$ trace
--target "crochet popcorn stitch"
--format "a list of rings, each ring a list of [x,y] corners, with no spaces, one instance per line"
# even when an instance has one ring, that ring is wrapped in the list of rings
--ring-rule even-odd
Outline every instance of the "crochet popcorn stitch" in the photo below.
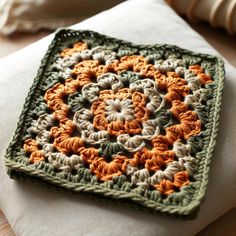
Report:
[[[189,215],[196,211],[205,193],[208,177],[209,165],[215,143],[223,85],[224,69],[222,60],[209,55],[195,53],[169,45],[137,45],[88,31],[60,30],[49,48],[26,100],[13,140],[8,148],[5,160],[6,165],[12,174],[34,176],[60,186],[76,191],[92,192],[119,199],[129,199],[153,210],[182,215]]]

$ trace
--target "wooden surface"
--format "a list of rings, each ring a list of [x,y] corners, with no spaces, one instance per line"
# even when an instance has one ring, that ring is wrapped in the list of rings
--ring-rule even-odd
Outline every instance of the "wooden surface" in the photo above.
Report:
[[[3,215],[3,214],[0,210],[0,236],[14,236],[14,233],[7,221]]]

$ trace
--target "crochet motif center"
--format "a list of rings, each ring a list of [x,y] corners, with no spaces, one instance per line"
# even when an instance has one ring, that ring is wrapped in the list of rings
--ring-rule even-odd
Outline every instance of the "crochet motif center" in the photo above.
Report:
[[[213,82],[211,76],[204,71],[200,64],[186,65],[183,60],[174,57],[163,60],[154,60],[139,54],[119,56],[116,51],[105,46],[90,47],[87,42],[81,41],[69,48],[63,49],[52,67],[59,74],[61,81],[48,86],[43,95],[43,108],[36,116],[27,130],[28,136],[24,141],[22,148],[29,157],[29,162],[33,164],[41,162],[51,163],[56,171],[74,174],[85,168],[100,184],[111,181],[118,176],[122,176],[132,189],[140,187],[159,192],[163,197],[181,191],[181,187],[190,185],[196,170],[197,163],[192,146],[193,140],[200,136],[204,128],[204,120],[198,111],[206,102],[208,98],[206,85]]]

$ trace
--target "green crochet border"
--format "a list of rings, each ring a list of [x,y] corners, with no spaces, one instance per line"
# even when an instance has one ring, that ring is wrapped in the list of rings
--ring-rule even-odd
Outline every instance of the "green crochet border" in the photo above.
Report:
[[[153,211],[179,215],[190,215],[197,211],[204,197],[208,181],[208,176],[211,159],[216,141],[219,119],[224,78],[225,76],[223,60],[214,56],[196,53],[188,50],[182,49],[176,46],[168,45],[137,45],[121,40],[113,38],[90,31],[79,31],[64,29],[60,29],[56,34],[45,56],[42,61],[36,77],[27,97],[21,114],[17,126],[14,136],[6,152],[5,159],[5,164],[8,169],[9,176],[20,176],[24,179],[26,175],[36,177],[31,179],[41,179],[61,187],[78,192],[91,192],[117,199],[127,199],[132,200],[136,203],[149,208]],[[37,89],[44,78],[48,68],[53,61],[53,57],[58,50],[82,38],[86,38],[92,41],[102,41],[104,44],[109,43],[126,46],[130,48],[161,50],[182,55],[187,55],[194,59],[199,58],[205,61],[209,61],[213,63],[215,68],[213,74],[218,85],[214,87],[213,104],[210,110],[209,122],[207,125],[208,136],[204,139],[204,148],[200,155],[204,155],[200,162],[197,175],[198,179],[195,183],[195,188],[188,188],[188,196],[186,196],[187,201],[183,204],[178,205],[174,205],[168,202],[160,203],[147,198],[136,193],[112,189],[101,186],[86,183],[74,183],[69,177],[63,176],[56,176],[52,174],[53,170],[48,163],[40,163],[36,165],[30,165],[26,159],[27,158],[19,157],[20,154],[16,152],[18,146],[21,145],[21,139],[24,132],[24,123],[29,119],[28,114],[32,106],[31,102],[33,97],[37,96]]]

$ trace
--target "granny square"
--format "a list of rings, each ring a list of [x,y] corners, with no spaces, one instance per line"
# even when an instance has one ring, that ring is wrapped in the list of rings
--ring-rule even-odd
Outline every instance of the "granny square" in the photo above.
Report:
[[[7,150],[5,163],[11,176],[24,177],[43,180],[70,190],[95,193],[117,199],[127,199],[155,211],[181,215],[189,215],[196,212],[204,196],[208,180],[209,166],[216,140],[224,76],[223,60],[213,56],[195,53],[172,45],[137,45],[89,31],[77,31],[62,29],[57,33],[46,54],[28,95],[12,141]]]

